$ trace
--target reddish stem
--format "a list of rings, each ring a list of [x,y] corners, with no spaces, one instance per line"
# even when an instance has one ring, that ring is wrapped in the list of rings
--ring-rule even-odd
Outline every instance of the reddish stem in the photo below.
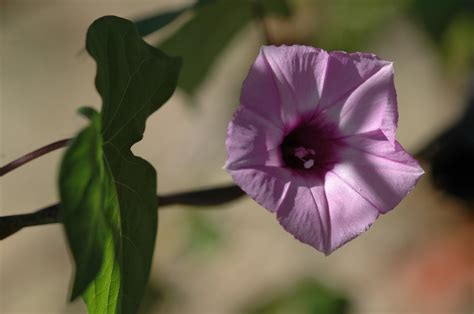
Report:
[[[0,177],[25,164],[41,156],[58,149],[66,146],[70,139],[63,139],[47,145],[42,147],[27,154],[15,160],[0,168]]]

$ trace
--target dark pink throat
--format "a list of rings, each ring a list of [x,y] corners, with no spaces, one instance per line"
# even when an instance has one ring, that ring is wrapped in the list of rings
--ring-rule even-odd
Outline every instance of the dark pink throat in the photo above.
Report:
[[[297,170],[314,173],[315,172],[322,174],[331,169],[338,160],[338,151],[343,143],[337,133],[337,128],[331,126],[320,121],[314,121],[310,122],[302,122],[290,132],[285,137],[280,147],[285,166]]]

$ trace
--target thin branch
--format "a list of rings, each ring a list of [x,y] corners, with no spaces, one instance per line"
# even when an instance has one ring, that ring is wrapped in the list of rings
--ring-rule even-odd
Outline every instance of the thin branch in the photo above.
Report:
[[[234,185],[220,187],[172,194],[160,196],[158,195],[159,208],[174,205],[207,206],[215,206],[223,204],[239,198],[245,194],[238,186]],[[59,208],[59,204],[56,204],[40,209],[32,213],[0,217],[0,241],[15,233],[25,227],[33,226],[56,223],[60,222]]]
[[[19,158],[15,160],[0,168],[0,177],[21,166],[41,156],[58,149],[66,146],[70,139],[63,139],[47,145],[42,147]]]
[[[41,225],[54,223],[58,222],[58,212],[59,206],[56,204],[36,211],[32,213],[15,215],[0,217],[0,241],[15,233],[25,227]]]
[[[245,194],[238,186],[232,184],[227,186],[204,189],[195,191],[190,191],[160,196],[158,194],[158,203],[160,207],[171,205],[207,206],[215,206],[223,204],[239,198]]]
[[[270,45],[273,43],[272,38],[269,31],[268,26],[265,20],[265,17],[264,8],[261,0],[254,0],[254,9],[255,15],[258,21],[261,26],[263,34],[265,39],[266,45]]]

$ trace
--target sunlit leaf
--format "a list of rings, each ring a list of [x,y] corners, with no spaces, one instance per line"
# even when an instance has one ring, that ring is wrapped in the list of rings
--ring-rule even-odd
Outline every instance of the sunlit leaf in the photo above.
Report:
[[[102,110],[100,114],[89,108],[81,110],[92,122],[74,140],[66,152],[61,165],[59,182],[61,202],[61,212],[67,236],[76,266],[71,298],[82,295],[90,313],[136,313],[148,280],[155,242],[157,225],[156,172],[148,162],[132,153],[131,146],[142,139],[147,118],[170,98],[175,88],[180,64],[179,58],[169,57],[144,42],[139,35],[133,23],[117,17],[109,16],[96,20],[88,30],[86,48],[97,63],[96,87],[102,98]]]

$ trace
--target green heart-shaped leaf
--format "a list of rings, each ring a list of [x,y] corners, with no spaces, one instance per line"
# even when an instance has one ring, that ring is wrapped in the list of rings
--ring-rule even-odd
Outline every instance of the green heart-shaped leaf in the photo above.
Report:
[[[132,153],[131,147],[143,137],[146,119],[170,98],[175,90],[181,59],[170,57],[145,43],[141,38],[132,22],[116,17],[108,16],[96,20],[88,29],[86,46],[88,51],[97,63],[96,87],[102,98],[102,110],[100,114],[90,108],[82,108],[80,112],[92,121],[73,141],[66,152],[61,165],[59,183],[61,202],[61,212],[67,236],[76,266],[72,295],[72,300],[82,294],[90,313],[136,313],[148,280],[154,248],[157,226],[156,173],[148,162]]]

